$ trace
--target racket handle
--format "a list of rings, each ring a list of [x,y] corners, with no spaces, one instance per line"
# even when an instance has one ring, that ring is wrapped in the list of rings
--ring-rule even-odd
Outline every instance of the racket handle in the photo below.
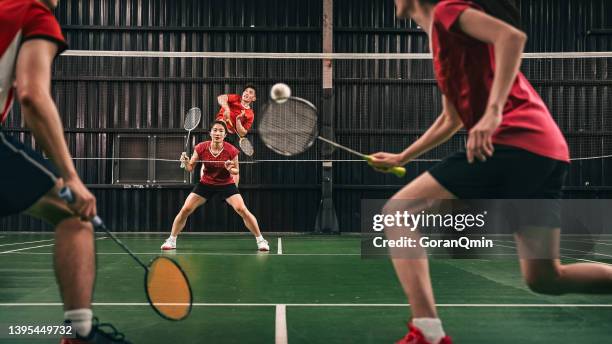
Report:
[[[380,169],[385,172],[394,174],[396,177],[400,178],[404,177],[406,173],[406,169],[404,167],[396,166],[397,167],[384,168]],[[375,167],[372,163],[372,157],[368,156],[363,157],[368,163],[370,166]]]
[[[58,196],[62,199],[67,203],[70,204],[74,203],[74,197],[72,192],[70,188],[66,187],[64,187],[59,191]],[[91,221],[94,226],[98,228],[99,227],[103,226],[103,222],[100,217],[96,216],[91,220]]]
[[[184,161],[181,161],[180,167],[184,169],[185,168],[185,164]],[[181,157],[186,155],[186,152],[183,152]]]
[[[394,167],[389,170],[389,171],[397,177],[400,178],[404,177],[406,173],[406,169],[403,167]]]

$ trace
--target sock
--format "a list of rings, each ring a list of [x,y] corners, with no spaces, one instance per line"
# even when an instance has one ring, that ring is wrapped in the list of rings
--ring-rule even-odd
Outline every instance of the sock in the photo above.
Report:
[[[71,326],[78,335],[82,337],[86,337],[90,334],[92,326],[92,320],[93,314],[92,309],[82,308],[80,309],[76,309],[65,311],[64,315],[64,319],[71,322]]]
[[[263,241],[264,239],[262,235],[256,237],[256,241],[259,242]]]
[[[170,235],[169,238],[170,239],[173,241],[176,241],[177,237],[177,236]]]
[[[420,330],[423,334],[427,341],[433,344],[437,344],[445,335],[440,318],[414,318],[411,323]]]

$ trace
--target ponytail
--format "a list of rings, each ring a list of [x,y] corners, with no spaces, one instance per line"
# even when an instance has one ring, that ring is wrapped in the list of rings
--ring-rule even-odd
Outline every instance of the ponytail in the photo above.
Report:
[[[519,29],[520,29],[520,12],[516,4],[516,0],[469,0],[483,8],[486,13],[511,25]],[[418,0],[422,3],[436,4],[444,0]]]
[[[511,25],[515,27],[520,29],[520,12],[517,6],[515,0],[470,0],[482,7],[486,13]]]

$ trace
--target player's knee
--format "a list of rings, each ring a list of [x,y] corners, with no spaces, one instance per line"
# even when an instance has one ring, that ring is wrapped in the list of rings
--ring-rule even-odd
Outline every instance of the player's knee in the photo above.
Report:
[[[525,281],[528,287],[534,292],[541,294],[554,295],[558,295],[563,294],[563,290],[560,288],[561,284],[559,283],[560,277],[560,271],[555,271],[549,274],[541,275],[529,275],[525,276]]]
[[[186,218],[190,216],[195,210],[195,208],[193,207],[183,207],[179,213],[179,216],[182,218]]]
[[[239,206],[234,208],[237,214],[241,216],[242,217],[246,216],[247,212],[248,214],[248,208],[247,210],[246,206]]]
[[[56,233],[60,234],[64,232],[68,231],[72,233],[79,231],[80,232],[90,233],[92,236],[94,231],[91,222],[82,220],[77,217],[69,217],[62,220],[57,223],[56,227]]]

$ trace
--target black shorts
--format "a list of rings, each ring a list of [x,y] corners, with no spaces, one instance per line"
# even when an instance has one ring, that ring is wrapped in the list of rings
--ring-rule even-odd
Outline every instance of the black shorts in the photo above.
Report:
[[[473,164],[468,163],[466,152],[458,152],[448,157],[430,169],[429,173],[445,188],[459,199],[478,199],[523,200],[527,199],[547,201],[522,202],[522,206],[517,203],[518,208],[522,209],[526,208],[525,204],[541,204],[541,208],[528,207],[533,214],[528,215],[522,212],[524,221],[520,225],[548,226],[558,227],[561,223],[561,205],[562,187],[569,168],[568,163],[534,154],[523,149],[500,145],[495,145],[495,152],[485,163],[477,160]]]
[[[53,165],[39,153],[28,147],[14,138],[0,131],[0,217],[19,213],[29,208],[48,192],[53,188],[59,175]]]
[[[236,194],[239,194],[239,190],[234,183],[227,185],[212,185],[199,183],[193,188],[192,192],[208,200],[217,195],[224,200]]]

